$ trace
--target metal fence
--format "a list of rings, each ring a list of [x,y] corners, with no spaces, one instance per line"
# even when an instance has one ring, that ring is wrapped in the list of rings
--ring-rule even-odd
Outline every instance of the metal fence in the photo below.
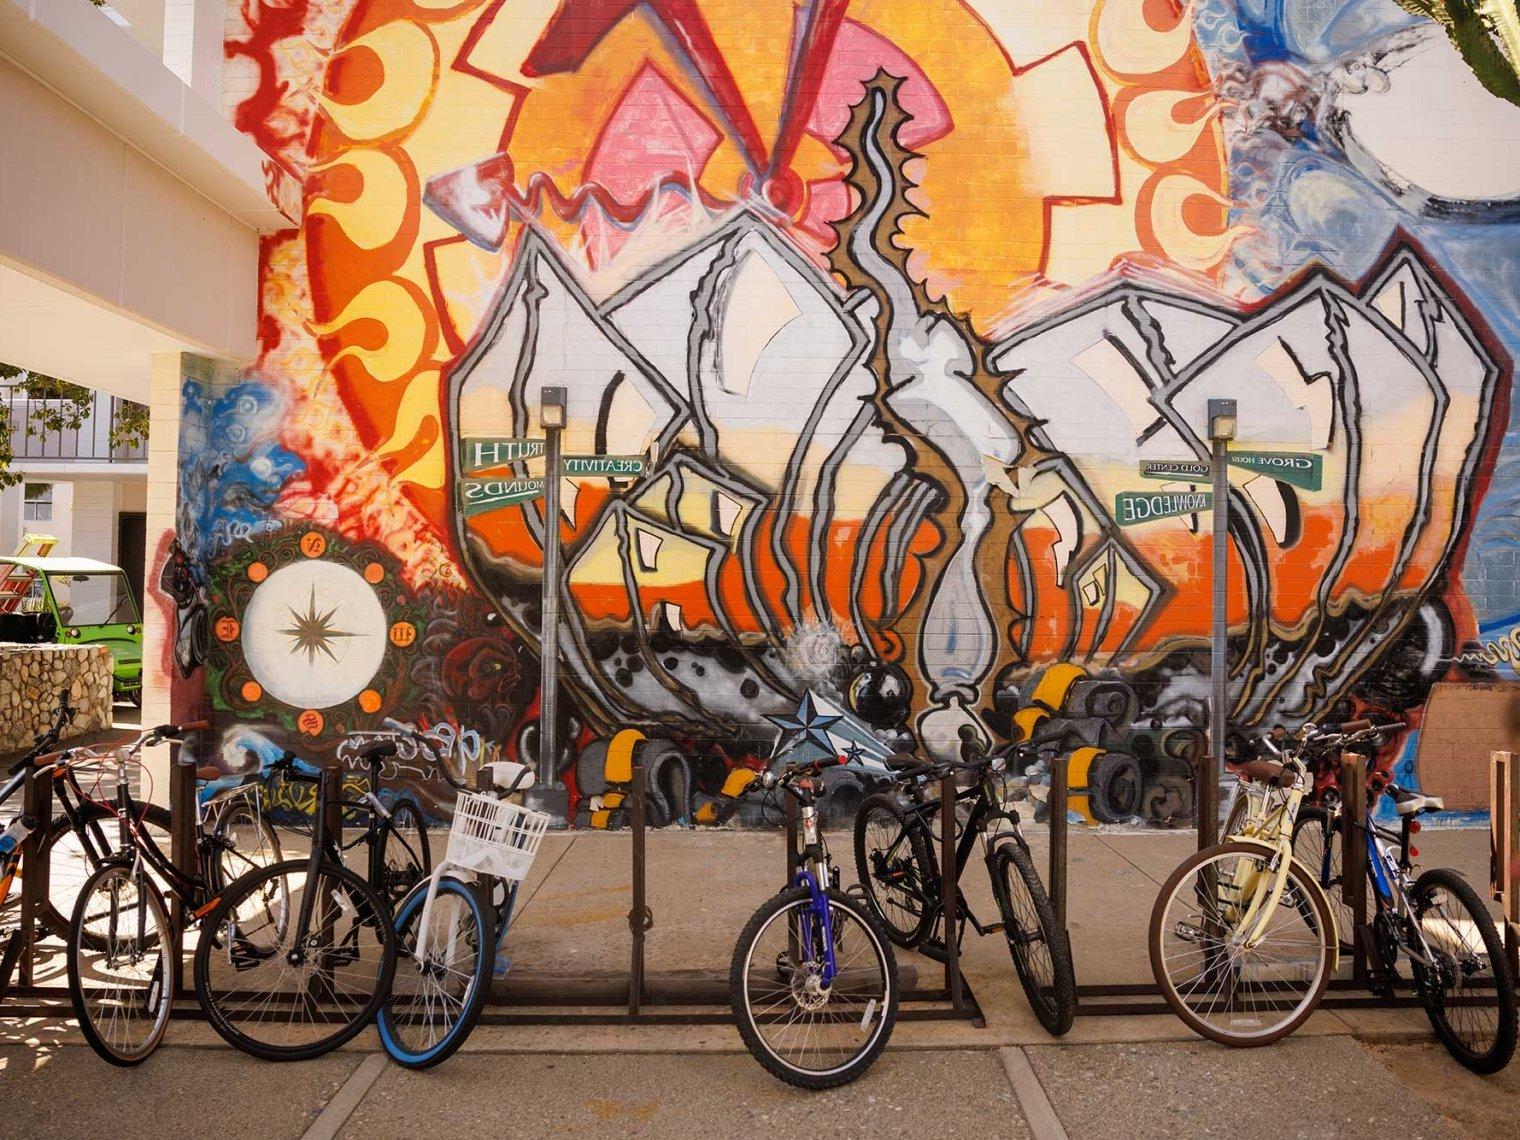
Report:
[[[124,462],[145,460],[146,444],[112,448],[110,440],[111,427],[124,400],[105,393],[95,392],[91,414],[77,429],[62,431],[47,431],[40,434],[32,418],[33,411],[59,402],[34,398],[22,387],[10,385],[0,388],[0,396],[8,414],[13,456],[18,460],[73,460],[91,462]]]

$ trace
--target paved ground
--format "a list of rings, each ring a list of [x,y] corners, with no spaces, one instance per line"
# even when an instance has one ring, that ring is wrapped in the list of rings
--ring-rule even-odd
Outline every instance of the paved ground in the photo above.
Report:
[[[987,1017],[985,1029],[954,1021],[900,1021],[891,1047],[871,1073],[847,1089],[811,1096],[775,1082],[747,1056],[729,1025],[482,1025],[461,1055],[434,1071],[415,1075],[388,1064],[371,1032],[337,1055],[306,1064],[273,1066],[231,1053],[201,1021],[174,1021],[165,1048],[137,1071],[112,1070],[96,1059],[66,1020],[0,1018],[0,1131],[24,1136],[348,1136],[629,1134],[671,1136],[1020,1136],[1125,1137],[1185,1135],[1316,1136],[1384,1131],[1413,1137],[1510,1135],[1520,1117],[1520,1069],[1482,1080],[1448,1061],[1418,1009],[1322,1010],[1293,1039],[1267,1050],[1233,1051],[1196,1040],[1170,1015],[1079,1018],[1070,1036],[1055,1044],[1034,1021],[999,938],[967,938],[964,970]],[[627,835],[558,834],[546,840],[508,942],[516,984],[569,978],[610,988],[625,984],[630,939],[627,922],[630,847]],[[655,990],[685,978],[724,978],[737,929],[782,878],[780,838],[761,834],[657,833],[650,836],[650,902],[657,918],[647,948]],[[1072,835],[1070,922],[1080,984],[1148,982],[1143,931],[1156,888],[1194,843],[1188,833],[1076,833]],[[1478,884],[1487,878],[1487,832],[1425,832],[1423,864],[1454,864]],[[985,877],[974,863],[965,891],[978,913],[993,913]],[[939,966],[904,953],[901,968],[934,985]],[[833,840],[850,881],[848,837]],[[1030,836],[1043,867],[1043,832]]]

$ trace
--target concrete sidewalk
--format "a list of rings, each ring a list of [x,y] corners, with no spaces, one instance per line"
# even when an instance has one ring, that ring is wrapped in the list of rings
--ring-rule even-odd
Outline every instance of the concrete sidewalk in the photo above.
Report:
[[[1233,1051],[1197,1040],[1171,1015],[1079,1016],[1073,1031],[1057,1043],[1033,1019],[1001,938],[968,935],[962,963],[988,1025],[946,1020],[900,1021],[888,1053],[866,1078],[844,1090],[810,1096],[777,1083],[747,1056],[729,1025],[482,1025],[457,1057],[435,1071],[415,1075],[388,1064],[370,1032],[339,1053],[308,1064],[273,1066],[234,1053],[199,1020],[176,1020],[160,1053],[136,1071],[112,1070],[96,1059],[66,1020],[0,1020],[0,1100],[10,1132],[28,1135],[305,1135],[413,1136],[439,1130],[460,1136],[607,1133],[800,1136],[993,1135],[1322,1135],[1384,1127],[1412,1136],[1505,1134],[1520,1117],[1520,1070],[1481,1080],[1448,1061],[1419,1009],[1322,1010],[1292,1039],[1266,1051]],[[559,833],[547,837],[507,941],[513,990],[543,982],[613,990],[626,985],[631,841],[626,834]],[[736,932],[783,878],[784,852],[779,834],[660,831],[649,836],[649,977],[656,992],[671,979],[725,980]],[[1071,836],[1069,919],[1079,984],[1149,983],[1144,930],[1158,886],[1195,844],[1191,833],[1076,831]],[[1455,866],[1481,887],[1487,880],[1487,832],[1425,831],[1421,864]],[[974,859],[963,888],[975,912],[989,918],[995,913],[986,876]],[[900,951],[899,962],[930,986],[938,984],[940,965]],[[847,884],[854,877],[848,834],[829,835]],[[1030,839],[1044,872],[1045,833],[1031,828]]]

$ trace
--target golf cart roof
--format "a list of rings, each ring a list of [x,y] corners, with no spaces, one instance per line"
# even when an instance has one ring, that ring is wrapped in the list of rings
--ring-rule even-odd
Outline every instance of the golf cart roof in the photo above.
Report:
[[[120,567],[92,559],[80,557],[46,557],[0,556],[0,564],[12,564],[22,568],[49,574],[84,574],[123,573]]]

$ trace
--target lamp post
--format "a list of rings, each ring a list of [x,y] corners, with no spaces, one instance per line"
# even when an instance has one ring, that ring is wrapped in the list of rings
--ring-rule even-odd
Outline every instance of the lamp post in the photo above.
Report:
[[[1210,743],[1208,764],[1199,766],[1197,778],[1197,805],[1198,847],[1202,850],[1215,844],[1219,822],[1219,786],[1224,770],[1227,727],[1227,637],[1229,490],[1227,445],[1237,434],[1237,407],[1234,399],[1209,399],[1207,404],[1208,430],[1212,453],[1213,494]]]
[[[544,432],[546,453],[541,601],[541,676],[538,759],[534,806],[561,817],[568,809],[568,794],[557,778],[558,728],[558,659],[560,554],[560,493],[562,433],[566,425],[566,389],[557,385],[541,389],[540,424]]]

